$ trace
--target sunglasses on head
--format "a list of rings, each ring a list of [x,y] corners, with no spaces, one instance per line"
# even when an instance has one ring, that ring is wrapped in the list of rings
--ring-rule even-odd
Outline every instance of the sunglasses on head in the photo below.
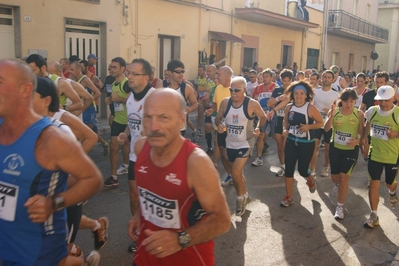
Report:
[[[186,70],[173,70],[174,73],[181,74],[183,73],[184,75],[185,71]]]
[[[237,93],[241,91],[241,89],[233,88],[228,89],[231,91],[229,92],[233,92]]]

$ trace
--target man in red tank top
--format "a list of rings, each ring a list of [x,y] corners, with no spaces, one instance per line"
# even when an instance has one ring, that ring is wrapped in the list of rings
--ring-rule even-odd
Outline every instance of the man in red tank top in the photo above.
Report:
[[[203,150],[180,135],[180,130],[185,122],[186,116],[186,104],[180,93],[172,89],[157,89],[149,95],[144,104],[143,124],[146,137],[138,140],[135,146],[137,157],[135,168],[137,191],[139,198],[138,210],[129,222],[129,236],[137,242],[137,250],[133,258],[134,265],[188,265],[215,265],[213,250],[214,246],[213,239],[229,230],[230,224],[230,216],[225,197],[221,189],[217,172],[208,156]]]

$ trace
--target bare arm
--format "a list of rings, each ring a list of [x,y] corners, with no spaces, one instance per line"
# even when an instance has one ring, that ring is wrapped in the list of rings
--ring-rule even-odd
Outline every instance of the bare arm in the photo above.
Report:
[[[95,100],[101,96],[101,94],[99,90],[88,77],[85,77],[81,82],[83,86],[90,89],[94,95],[93,96],[94,100]]]
[[[348,88],[349,87],[346,81],[344,80],[346,79],[341,78],[340,81],[340,85],[341,89]]]
[[[185,91],[188,101],[190,105],[186,110],[187,114],[188,114],[198,109],[198,104],[194,90],[190,85],[186,84],[186,91]]]
[[[72,85],[70,84],[65,80],[61,78],[60,78],[58,82],[58,86],[60,93],[64,94],[67,98],[71,100],[72,102],[73,103],[68,106],[68,111],[72,112],[83,108],[83,104],[78,95],[72,87]]]
[[[100,79],[99,80],[98,76],[94,75],[92,75],[91,80],[98,89],[101,90],[105,87],[104,86]]]
[[[85,110],[93,103],[94,99],[92,95],[88,93],[80,83],[73,81],[72,80],[71,84],[76,93],[83,99],[83,108],[78,111],[78,113],[76,113],[74,112],[75,115],[79,115],[81,113]]]
[[[227,106],[228,100],[228,98],[227,98],[223,100],[215,118],[215,124],[218,128],[221,125],[223,127],[222,122],[224,118],[224,113]]]
[[[95,133],[77,117],[67,112],[66,112],[61,116],[60,120],[64,123],[69,126],[78,140],[80,140],[83,150],[87,153],[90,151],[97,142],[98,141],[98,137],[96,133]]]
[[[230,215],[224,194],[221,188],[218,174],[211,161],[204,151],[197,148],[189,155],[187,166],[187,178],[189,187],[193,190],[201,206],[208,215],[204,218],[184,231],[192,237],[189,246],[192,246],[209,241],[228,231],[230,227]],[[181,247],[178,242],[178,236],[176,232],[168,230],[152,231],[146,230],[147,237],[142,243],[149,252],[157,257],[165,257],[180,251]],[[164,250],[161,254],[156,251],[160,245]]]

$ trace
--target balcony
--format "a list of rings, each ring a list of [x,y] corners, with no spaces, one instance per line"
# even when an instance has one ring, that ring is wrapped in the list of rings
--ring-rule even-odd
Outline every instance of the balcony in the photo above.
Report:
[[[399,6],[399,0],[379,0],[378,3],[379,3],[379,7],[386,5],[395,5]]]
[[[380,43],[387,43],[388,39],[388,30],[361,18],[353,15],[345,11],[341,10],[330,10],[329,12],[327,30],[328,28],[328,34],[332,34],[340,37],[344,37],[356,40],[373,44]]]

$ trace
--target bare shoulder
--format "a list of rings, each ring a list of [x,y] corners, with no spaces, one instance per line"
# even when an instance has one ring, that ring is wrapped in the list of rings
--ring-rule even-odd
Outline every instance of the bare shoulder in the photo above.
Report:
[[[147,139],[146,137],[143,137],[138,140],[137,141],[135,144],[134,149],[135,154],[138,155],[141,151],[142,150]]]
[[[199,184],[203,184],[210,181],[209,185],[216,184],[219,186],[218,172],[216,170],[211,160],[207,154],[200,148],[195,148],[188,158],[187,164],[188,178],[188,182],[190,187],[194,187]]]

